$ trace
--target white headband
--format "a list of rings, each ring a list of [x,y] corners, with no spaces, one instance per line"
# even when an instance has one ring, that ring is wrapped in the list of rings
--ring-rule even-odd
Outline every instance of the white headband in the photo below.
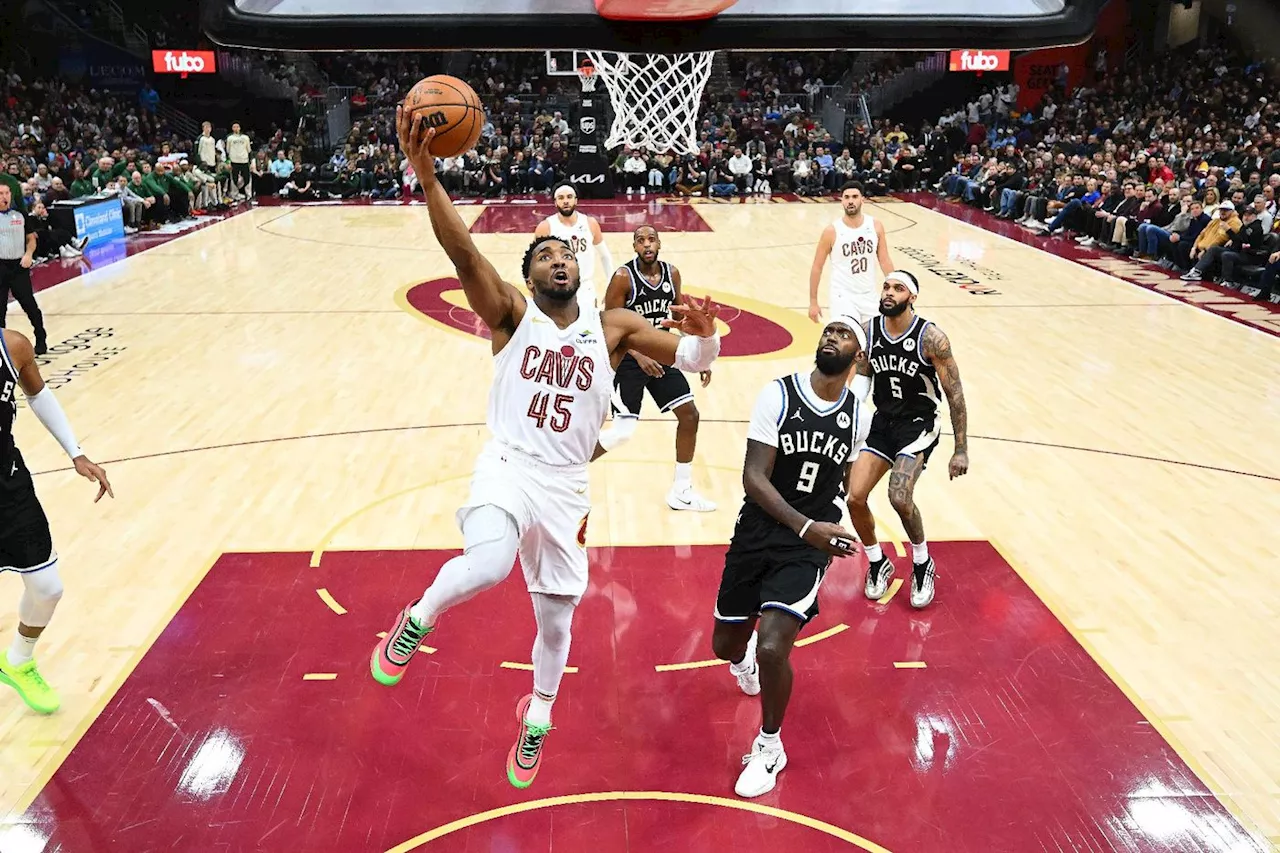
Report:
[[[857,318],[849,315],[836,315],[830,320],[829,324],[840,323],[845,325],[852,329],[859,344],[861,349],[866,349],[867,343],[865,331]]]
[[[884,280],[891,280],[898,281],[909,289],[913,295],[919,295],[919,289],[918,285],[911,275],[903,271],[896,270],[889,273]]]

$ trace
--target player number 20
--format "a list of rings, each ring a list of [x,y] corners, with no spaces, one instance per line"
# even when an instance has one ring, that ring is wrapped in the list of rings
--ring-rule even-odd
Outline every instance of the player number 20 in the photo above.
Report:
[[[820,469],[817,462],[810,461],[803,463],[796,487],[799,492],[812,493],[815,483],[816,477]]]
[[[851,273],[855,275],[866,273],[869,267],[869,258],[865,256],[859,256],[851,258]]]
[[[548,391],[536,394],[532,399],[527,414],[541,429],[545,424],[556,432],[564,432],[569,426],[572,414],[568,406],[574,398],[569,395],[558,394],[553,397]],[[549,406],[552,411],[548,414]]]

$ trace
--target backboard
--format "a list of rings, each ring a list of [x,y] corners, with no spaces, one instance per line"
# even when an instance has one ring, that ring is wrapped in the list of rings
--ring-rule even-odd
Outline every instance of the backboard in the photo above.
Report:
[[[736,49],[741,50],[1031,48],[1081,43],[1090,36],[1104,0],[741,0],[708,20],[675,22],[609,20],[597,13],[594,0],[374,0],[202,0],[202,27],[217,42],[231,46],[309,50],[440,50],[444,49],[541,50],[587,49],[655,53]],[[636,0],[636,8],[643,11],[647,2]]]

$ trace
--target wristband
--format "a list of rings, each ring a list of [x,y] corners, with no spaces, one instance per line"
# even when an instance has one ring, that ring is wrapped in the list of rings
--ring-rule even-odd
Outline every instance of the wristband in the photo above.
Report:
[[[814,523],[812,519],[807,519],[805,523],[802,527],[798,533],[799,537],[803,539],[805,534],[811,525]]]

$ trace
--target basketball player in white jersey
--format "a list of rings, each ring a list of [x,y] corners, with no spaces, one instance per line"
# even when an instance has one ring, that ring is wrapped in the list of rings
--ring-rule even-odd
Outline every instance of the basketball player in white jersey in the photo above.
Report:
[[[823,315],[818,300],[819,284],[823,268],[830,256],[831,274],[829,282],[831,316],[849,316],[857,318],[864,334],[868,322],[879,314],[879,296],[882,277],[894,270],[883,225],[862,210],[864,199],[862,184],[848,181],[840,190],[843,215],[822,231],[811,269],[809,286],[810,294],[809,318],[818,323]],[[859,342],[866,348],[865,338]]]
[[[551,236],[561,238],[571,246],[577,260],[581,281],[577,296],[578,304],[585,310],[597,310],[599,306],[595,287],[596,279],[596,253],[600,255],[601,269],[608,271],[614,270],[613,262],[598,221],[593,217],[577,211],[577,196],[575,188],[571,184],[561,183],[554,190],[553,197],[557,212],[540,222],[533,233],[535,237]]]
[[[553,236],[535,238],[524,257],[523,271],[531,299],[501,279],[493,265],[477,251],[471,235],[436,177],[429,146],[435,131],[397,110],[399,144],[420,177],[434,234],[454,265],[469,306],[490,330],[495,375],[489,397],[487,422],[493,437],[477,459],[469,499],[457,513],[465,544],[464,552],[447,562],[421,597],[405,607],[371,656],[371,675],[382,684],[395,685],[442,613],[506,579],[519,553],[538,628],[532,651],[534,692],[518,702],[519,735],[507,758],[508,781],[517,788],[528,788],[539,770],[543,744],[551,726],[551,711],[569,654],[572,615],[588,585],[587,520],[590,509],[586,464],[609,448],[599,445],[601,428],[610,407],[615,369],[629,349],[638,351],[663,364],[694,372],[709,369],[719,351],[715,305],[690,301],[671,307],[676,318],[663,325],[683,332],[683,337],[666,333],[632,310],[582,310],[576,299],[579,282],[578,262],[568,242]]]

